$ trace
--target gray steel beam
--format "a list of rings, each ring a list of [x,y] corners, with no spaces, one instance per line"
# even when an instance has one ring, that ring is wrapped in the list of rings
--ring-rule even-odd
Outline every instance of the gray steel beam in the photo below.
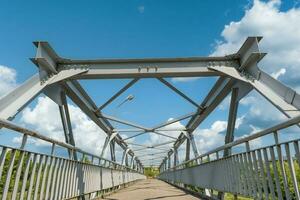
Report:
[[[225,140],[225,144],[232,142],[234,139],[234,132],[236,121],[238,106],[239,103],[238,96],[239,89],[237,88],[233,88],[232,91],[230,106],[228,118],[227,132],[226,133]],[[224,152],[224,157],[229,156],[231,153],[231,149],[225,149]]]
[[[226,56],[224,57],[205,57],[183,58],[165,58],[143,59],[122,59],[100,60],[62,60],[56,64],[62,69],[71,69],[84,68],[89,69],[87,73],[78,76],[75,78],[82,79],[89,79],[122,78],[146,78],[169,77],[187,77],[210,76],[217,76],[220,74],[207,68],[210,66],[215,66],[237,67],[239,63],[236,57]]]
[[[235,57],[231,56],[215,57],[200,57],[178,58],[160,58],[138,59],[112,59],[90,60],[78,60],[66,59],[58,56],[52,48],[47,42],[35,42],[34,44],[38,47],[37,56],[32,60],[51,73],[56,73],[58,69],[62,70],[67,69],[88,69],[87,73],[78,76],[75,78],[83,79],[87,78],[89,79],[98,78],[96,79],[105,78],[127,78],[174,77],[181,77],[212,76],[219,75],[219,73],[208,69],[208,66],[220,66],[235,67],[239,66],[239,60]]]
[[[156,126],[152,128],[152,130],[156,130],[161,128],[172,124],[178,122],[189,118],[199,113],[197,112],[191,112],[193,113],[189,113],[174,119],[170,120],[167,121],[161,124],[157,125]]]
[[[11,120],[25,107],[49,85],[55,83],[64,79],[69,78],[77,74],[84,73],[86,70],[79,69],[78,71],[74,70],[67,70],[61,71],[57,74],[48,76],[41,79],[39,74],[36,74],[29,79],[24,83],[5,96],[0,99],[0,118],[5,119]]]
[[[173,165],[174,167],[178,165],[179,163],[178,155],[178,151],[177,148],[174,148],[174,153],[173,151],[174,157],[174,161]]]
[[[230,92],[235,83],[235,81],[227,78],[220,77],[212,88],[207,96],[202,103],[202,107],[204,107],[204,110],[191,118],[186,127],[189,133],[193,133],[194,130],[198,127],[201,122],[205,120],[208,115],[219,105]],[[178,147],[185,141],[186,137],[182,132],[175,143],[175,146]]]
[[[116,137],[118,133],[116,132],[115,132],[113,133],[109,136],[106,137],[102,150],[100,157],[103,158],[106,154],[108,147],[108,146],[112,147],[110,146],[111,142],[113,142],[115,137]],[[111,156],[112,158],[114,157],[112,156]]]
[[[190,140],[188,140],[190,139],[186,140],[186,147],[185,152],[186,150],[185,161],[191,160],[190,159]]]
[[[106,119],[117,122],[123,124],[137,128],[144,130],[149,130],[149,128],[144,127],[140,125],[135,124],[131,122],[129,122],[125,120],[119,119],[115,117],[106,115],[101,115],[100,118],[105,119]]]
[[[7,119],[12,120],[15,116],[17,114],[27,105],[47,86],[46,82],[42,84],[41,83],[39,76],[39,74],[36,74],[20,86],[7,95],[0,99],[0,117],[3,119]]]
[[[189,102],[197,108],[202,109],[198,104],[182,92],[170,83],[164,79],[162,78],[158,78],[158,80],[168,87],[183,98],[187,101]]]
[[[61,92],[61,95],[62,105],[59,105],[59,109],[62,122],[63,129],[64,131],[65,139],[66,143],[70,144],[74,146],[75,146],[75,140],[73,134],[73,133],[70,116],[67,101],[66,96],[64,92]],[[73,157],[76,161],[77,159],[77,155],[74,151],[73,153]],[[72,152],[69,151],[69,155],[71,158]]]
[[[145,134],[149,132],[145,131],[140,133],[139,133],[128,137],[123,139],[125,141],[139,136]]]
[[[126,159],[128,152],[129,154],[130,149],[126,149],[126,151],[125,149],[122,156],[122,160],[121,165],[125,165],[126,163]]]
[[[249,37],[246,41],[242,47],[239,52],[241,65],[238,69],[234,68],[222,67],[223,66],[218,67],[214,66],[209,68],[213,70],[217,71],[234,78],[249,84],[254,87],[257,91],[269,101],[284,114],[288,117],[294,117],[300,114],[300,96],[297,92],[283,84],[258,68],[258,64],[261,59],[265,56],[265,53],[260,53],[258,44],[261,39],[260,37]]]
[[[189,134],[189,140],[191,144],[195,158],[196,157],[200,156],[199,155],[198,149],[195,141],[194,136],[193,134]]]
[[[116,154],[115,149],[115,141],[114,140],[110,142],[110,148],[111,160],[115,162],[116,160],[116,156],[115,152]]]
[[[123,93],[133,85],[140,79],[136,78],[134,79],[127,84],[115,94],[108,100],[96,110],[97,111],[95,112],[100,111],[103,109],[112,102]]]
[[[237,72],[236,68],[243,70],[249,65],[253,65],[253,63],[257,63],[265,54],[261,53],[257,53],[258,51],[258,46],[257,44],[260,39],[255,37],[249,37],[245,42],[237,53],[230,56],[239,58],[239,66],[237,67],[209,66],[209,68],[213,70],[218,71],[229,76],[230,78],[220,77],[204,100],[201,105],[204,109],[203,111],[191,118],[186,127],[189,133],[193,133],[193,132],[201,123],[222,101],[230,92],[233,87],[238,87],[243,89],[243,93],[239,97],[239,99],[243,98],[246,95],[252,90],[251,84],[247,83],[246,87],[242,82],[247,82],[241,78],[241,75]],[[180,134],[175,144],[176,147],[180,146],[184,142],[186,138],[184,134]],[[292,108],[292,113],[296,110]],[[253,68],[252,71],[256,71]]]
[[[69,97],[79,108],[109,136],[113,133],[113,128],[109,122],[101,117],[99,119],[99,112],[95,114],[95,110],[97,110],[97,106],[95,104],[89,97],[77,81],[68,81],[63,84],[67,94]],[[127,148],[127,144],[123,141],[120,135],[117,135],[115,139],[118,144],[119,144],[121,148],[125,149]],[[131,151],[130,153],[132,155],[133,155]]]
[[[155,131],[151,131],[152,133],[162,136],[170,138],[174,140],[175,142],[177,138],[163,133]]]

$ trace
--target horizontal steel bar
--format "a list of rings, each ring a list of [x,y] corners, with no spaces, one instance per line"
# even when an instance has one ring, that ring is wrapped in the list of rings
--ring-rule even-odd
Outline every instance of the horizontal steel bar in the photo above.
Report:
[[[146,78],[169,77],[184,77],[207,76],[217,76],[222,74],[208,69],[209,66],[216,66],[239,67],[239,62],[237,57],[229,56],[223,57],[209,57],[175,58],[161,58],[139,59],[118,59],[96,60],[78,60],[62,59],[56,64],[62,69],[71,69],[84,68],[88,69],[88,72],[76,76],[76,78],[83,79],[91,79],[98,78],[96,79],[107,78]]]
[[[296,116],[298,117],[291,118],[283,122],[271,127],[266,129],[250,135],[250,136],[245,137],[234,141],[219,147],[205,153],[191,160],[185,162],[180,165],[183,165],[193,161],[197,160],[201,158],[215,153],[238,145],[258,138],[272,133],[276,131],[278,131],[284,129],[293,125],[297,125],[300,121],[300,116]]]
[[[37,132],[20,126],[10,121],[4,119],[0,119],[0,127],[3,127],[23,134],[28,135],[32,137],[46,141],[50,143],[55,144],[68,149],[71,150],[81,153],[85,155],[93,156],[94,157],[112,163],[116,165],[121,165],[117,163],[106,159],[105,158],[101,158],[98,156],[87,152],[77,147],[71,145],[48,137]]]

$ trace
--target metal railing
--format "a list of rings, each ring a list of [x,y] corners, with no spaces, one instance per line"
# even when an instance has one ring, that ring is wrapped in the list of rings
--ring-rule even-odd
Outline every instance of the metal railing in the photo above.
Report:
[[[0,119],[0,126],[23,134],[23,140],[20,148],[14,148],[3,145],[0,145],[0,197],[4,199],[67,199],[81,197],[88,195],[90,198],[98,196],[102,194],[104,190],[109,189],[116,188],[127,183],[141,179],[145,179],[145,176],[139,171],[89,153],[71,145],[55,140],[28,129],[19,126],[9,121]],[[43,140],[52,144],[52,148],[51,153],[45,154],[29,151],[24,149],[28,136]],[[65,158],[54,155],[54,151],[58,146],[66,149],[72,157]],[[81,154],[81,160],[74,160],[74,154],[78,155]]]
[[[240,139],[222,146],[203,154],[196,158],[180,164],[172,168],[167,169],[161,168],[161,172],[159,178],[170,183],[175,184],[181,187],[186,186],[191,186],[223,192],[259,199],[300,199],[299,192],[300,176],[300,156],[299,145],[300,139],[283,142],[279,143],[278,136],[280,130],[296,125],[300,122],[300,115],[270,128]],[[274,134],[274,144],[260,148],[250,149],[250,142],[257,139],[270,134]],[[244,145],[244,152],[233,154],[229,156],[223,156],[224,151],[231,150],[235,147],[240,147]]]

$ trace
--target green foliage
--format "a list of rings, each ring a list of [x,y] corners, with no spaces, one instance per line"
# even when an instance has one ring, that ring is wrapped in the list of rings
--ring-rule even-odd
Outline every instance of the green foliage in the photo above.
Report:
[[[159,169],[155,167],[146,167],[144,170],[144,174],[149,178],[153,178],[157,176],[159,173]]]

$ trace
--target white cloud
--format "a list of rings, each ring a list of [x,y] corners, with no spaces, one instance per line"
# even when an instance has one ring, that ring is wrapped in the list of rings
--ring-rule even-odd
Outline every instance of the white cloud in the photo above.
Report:
[[[281,121],[287,118],[276,108],[269,102],[262,97],[259,93],[255,92],[251,92],[251,93],[240,101],[240,104],[247,107],[248,110],[246,118],[247,117],[252,119],[256,119],[256,121],[274,121],[272,122]]]
[[[22,113],[21,122],[34,127],[38,131],[42,134],[57,140],[63,141],[65,140],[61,121],[58,107],[53,101],[46,97],[39,97],[36,105],[32,108],[26,107]],[[104,132],[82,112],[79,108],[69,104],[69,107],[76,146],[82,149],[95,154],[99,156],[106,136]],[[34,140],[34,145],[44,145],[46,144],[38,140]],[[21,142],[17,137],[13,140],[16,142]]]
[[[0,98],[7,94],[9,92],[17,86],[16,79],[16,71],[14,69],[1,65],[0,66]]]
[[[210,128],[204,129],[197,129],[195,132],[195,140],[197,144],[198,149],[200,154],[205,153],[208,151],[213,149],[224,144],[224,134],[221,133],[226,130],[227,126],[227,122],[225,121],[215,121],[211,126]]]
[[[294,8],[284,11],[280,11],[281,1],[264,1],[254,0],[253,5],[246,8],[244,16],[239,21],[232,22],[225,26],[222,32],[222,41],[217,41],[215,48],[211,55],[224,55],[234,53],[239,49],[248,36],[262,36],[264,37],[260,44],[261,51],[269,54],[259,63],[260,68],[270,74],[275,78],[293,87],[296,91],[300,92],[300,36],[300,8]],[[268,126],[272,123],[284,120],[286,117],[278,111],[275,107],[256,92],[252,92],[246,97],[240,101],[240,104],[249,110],[246,115],[247,121],[259,127]],[[227,100],[224,104],[228,105]]]
[[[261,148],[263,144],[263,141],[261,137],[260,137],[258,138],[257,138],[253,140],[252,140],[249,142],[251,150],[252,149]],[[241,136],[236,138],[237,139],[241,139],[247,137],[256,133],[262,130],[260,128],[255,126],[251,124],[249,126],[252,130],[249,134],[245,134]]]
[[[286,11],[280,11],[280,6],[281,2],[279,0],[266,2],[255,0],[252,7],[247,9],[244,16],[240,21],[232,22],[228,25],[227,24],[222,32],[223,41],[218,41],[216,46],[212,55],[224,55],[233,53],[237,51],[248,36],[264,36],[263,40],[260,42],[260,46],[263,52],[267,52],[268,54],[260,63],[261,68],[271,74],[278,78],[282,74],[282,80],[288,84],[292,84],[293,79],[299,80],[300,76],[300,36],[299,38],[300,30],[300,8],[293,8]],[[300,85],[300,81],[296,84]]]

